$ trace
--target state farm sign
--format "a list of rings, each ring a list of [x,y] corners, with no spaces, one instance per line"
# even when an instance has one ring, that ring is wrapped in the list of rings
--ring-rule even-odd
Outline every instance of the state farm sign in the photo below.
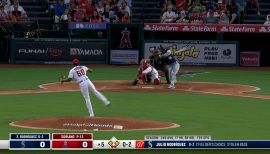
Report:
[[[224,32],[243,33],[270,33],[270,26],[260,25],[256,25],[240,24],[242,25],[236,24],[227,24],[223,25],[217,24],[187,24],[167,23],[145,23],[144,26],[144,30],[147,31],[157,31],[176,32]]]

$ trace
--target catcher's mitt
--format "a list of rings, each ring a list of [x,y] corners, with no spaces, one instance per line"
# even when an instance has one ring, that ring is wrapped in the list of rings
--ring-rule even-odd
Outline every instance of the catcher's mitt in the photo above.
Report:
[[[134,79],[133,83],[132,84],[133,86],[134,84],[134,86],[138,84],[139,79]]]

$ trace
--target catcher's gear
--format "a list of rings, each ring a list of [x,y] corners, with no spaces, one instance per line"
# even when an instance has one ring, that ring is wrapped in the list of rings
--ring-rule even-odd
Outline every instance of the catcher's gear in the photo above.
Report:
[[[139,79],[134,79],[133,83],[132,84],[133,86],[134,84],[134,86],[138,84]]]

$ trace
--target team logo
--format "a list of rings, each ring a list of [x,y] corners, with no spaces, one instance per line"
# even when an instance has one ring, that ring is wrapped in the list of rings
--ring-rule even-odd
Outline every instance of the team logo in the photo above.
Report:
[[[26,141],[22,141],[21,144],[21,148],[25,148],[26,147],[25,142]]]
[[[117,148],[117,145],[118,147],[120,143],[117,138],[113,136],[108,143],[111,147],[112,148]]]
[[[68,142],[66,141],[64,141],[63,146],[63,148],[68,148]]]
[[[144,148],[145,147],[144,140],[136,140],[136,148]]]
[[[174,51],[174,50],[176,50],[175,48],[173,51],[173,52],[176,57],[177,57],[179,61],[184,61],[185,58],[188,57],[196,59],[200,54],[200,50],[196,49],[196,46],[194,45],[188,46],[188,44],[185,48],[185,50],[178,52],[180,51]]]
[[[121,33],[122,35],[120,43],[119,48],[132,48],[132,46],[130,38],[130,32],[126,27]]]
[[[232,53],[233,52],[229,49],[225,49],[224,51],[223,49],[223,55],[226,56],[230,56]]]

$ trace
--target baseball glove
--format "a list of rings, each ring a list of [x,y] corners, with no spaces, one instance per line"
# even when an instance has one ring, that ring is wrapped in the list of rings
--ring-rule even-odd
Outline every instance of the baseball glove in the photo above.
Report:
[[[132,84],[133,86],[134,84],[134,86],[138,84],[139,79],[134,79],[133,83]]]

